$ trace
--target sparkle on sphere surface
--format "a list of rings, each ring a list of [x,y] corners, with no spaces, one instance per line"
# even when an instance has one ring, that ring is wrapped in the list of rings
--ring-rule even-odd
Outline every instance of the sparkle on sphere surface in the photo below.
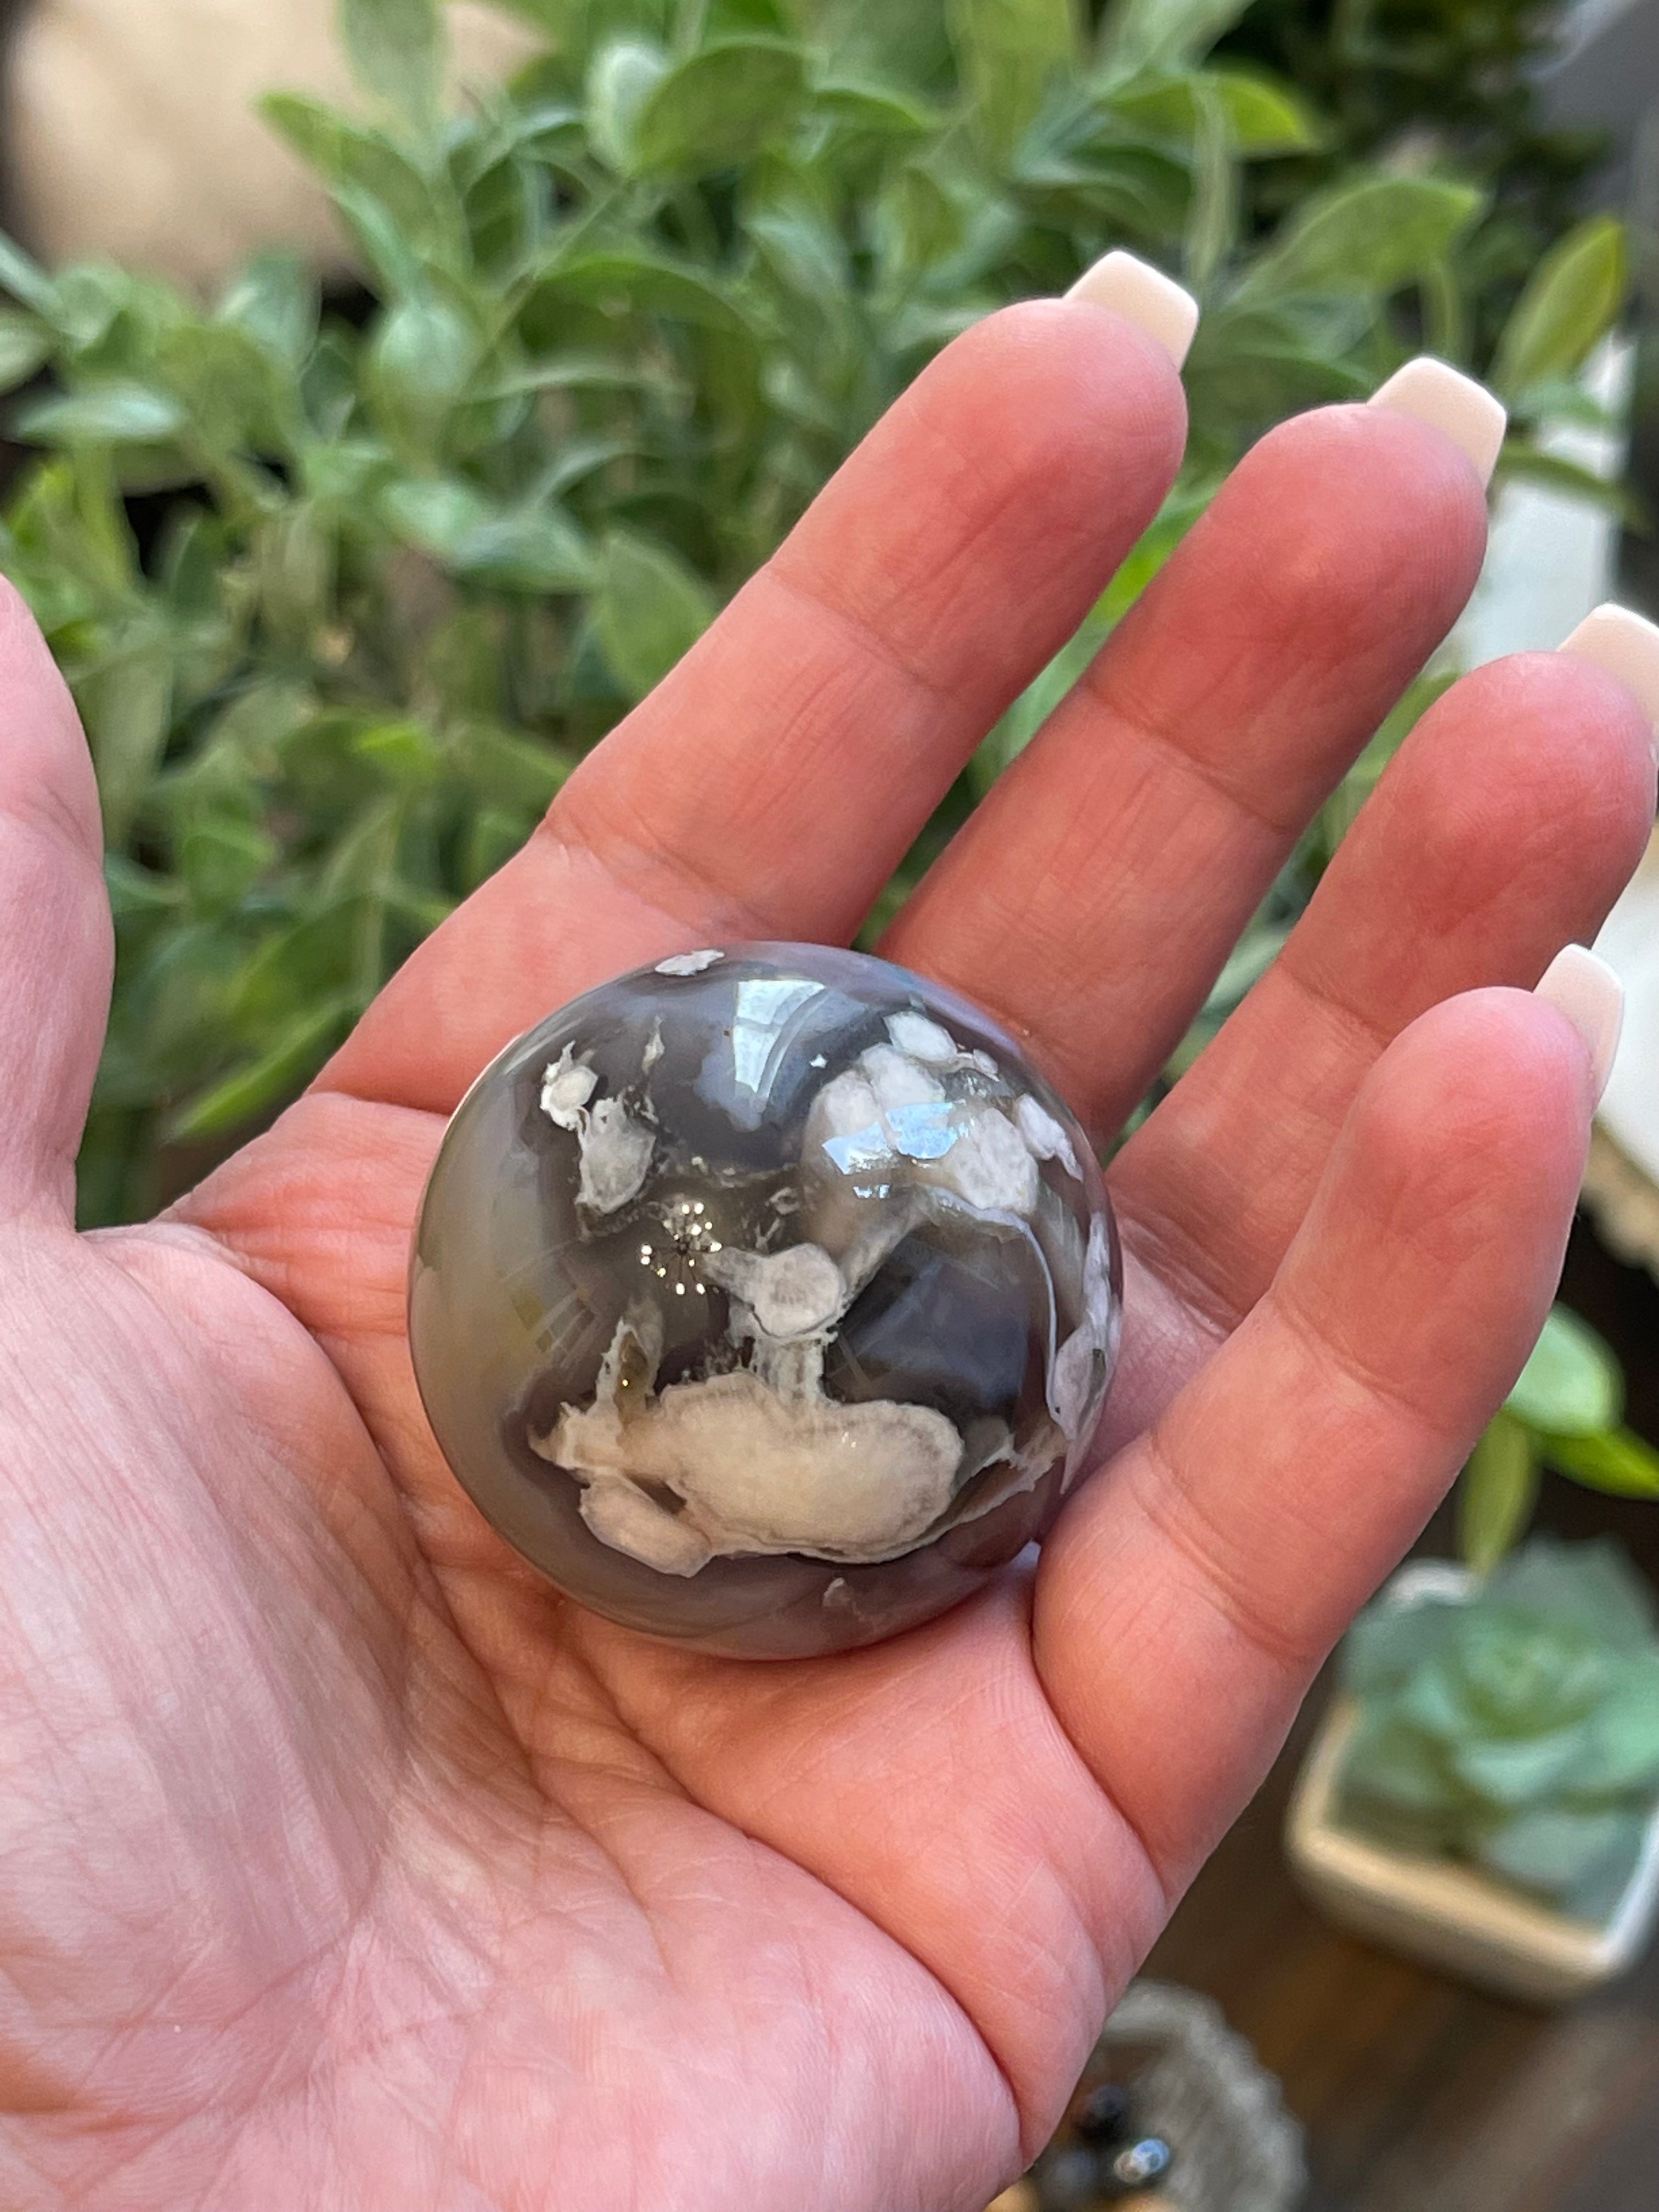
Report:
[[[422,1396],[449,1463],[493,1524],[562,1590],[630,1627],[710,1650],[757,1656],[808,1656],[871,1642],[928,1619],[963,1597],[1044,1532],[1085,1462],[1115,1363],[1121,1321],[1116,1238],[1095,1158],[1076,1121],[1009,1040],[966,1001],[873,957],[814,945],[757,945],[681,954],[591,991],[512,1045],[480,1078],[452,1121],[424,1198],[411,1264],[410,1338]]]

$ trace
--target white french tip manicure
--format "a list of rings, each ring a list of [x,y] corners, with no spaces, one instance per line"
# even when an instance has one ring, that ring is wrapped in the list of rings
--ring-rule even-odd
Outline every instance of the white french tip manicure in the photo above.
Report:
[[[1556,956],[1536,986],[1534,994],[1563,1014],[1578,1033],[1590,1057],[1595,1103],[1599,1104],[1608,1081],[1622,1027],[1626,994],[1614,970],[1596,954],[1578,944],[1569,944]]]
[[[1659,749],[1659,626],[1629,609],[1609,601],[1593,610],[1559,647],[1559,652],[1586,660],[1621,681],[1635,697],[1646,715]]]
[[[1183,364],[1198,325],[1200,308],[1194,296],[1162,271],[1123,250],[1112,250],[1086,270],[1065,295],[1111,309],[1136,324],[1167,351],[1178,369]]]
[[[1374,392],[1369,404],[1425,422],[1451,439],[1469,457],[1483,483],[1489,483],[1504,442],[1508,417],[1503,404],[1481,384],[1433,356],[1422,355],[1402,366]]]

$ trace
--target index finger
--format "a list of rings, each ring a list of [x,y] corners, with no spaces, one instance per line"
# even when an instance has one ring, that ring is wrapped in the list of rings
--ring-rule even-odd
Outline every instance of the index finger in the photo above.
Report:
[[[1178,467],[1186,423],[1179,380],[1169,353],[1124,316],[1082,301],[1043,301],[994,314],[947,349],[876,426],[781,548],[670,676],[581,766],[529,845],[440,928],[392,981],[320,1079],[325,1087],[446,1112],[501,1045],[562,1001],[629,965],[702,941],[750,938],[847,939],[989,726],[1073,632],[1157,510]]]

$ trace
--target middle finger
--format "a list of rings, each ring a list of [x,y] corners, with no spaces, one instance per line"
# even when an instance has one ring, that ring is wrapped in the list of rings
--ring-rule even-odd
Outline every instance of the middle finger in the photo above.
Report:
[[[1324,410],[1284,424],[1255,448],[1068,696],[926,879],[882,946],[886,956],[962,989],[1024,1036],[1087,1123],[1100,1133],[1117,1126],[1181,1037],[1234,942],[1309,820],[1448,629],[1472,590],[1486,543],[1483,473],[1443,430],[1378,404]]]

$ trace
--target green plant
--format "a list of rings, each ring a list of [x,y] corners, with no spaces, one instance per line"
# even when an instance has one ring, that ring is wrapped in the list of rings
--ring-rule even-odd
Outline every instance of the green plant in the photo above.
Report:
[[[1480,1440],[1462,1479],[1458,1497],[1459,1550],[1465,1563],[1479,1574],[1490,1574],[1510,1552],[1531,1521],[1542,1469],[1547,1466],[1587,1487],[1613,1495],[1659,1499],[1659,1453],[1623,1423],[1624,1380],[1617,1358],[1601,1338],[1576,1315],[1558,1305],[1548,1316],[1539,1341],[1504,1405]]]
[[[1363,1615],[1345,1644],[1344,1680],[1359,1711],[1339,1785],[1344,1824],[1392,1845],[1466,1862],[1584,1919],[1603,1920],[1628,1884],[1659,1796],[1659,1644],[1648,1590],[1612,1542],[1567,1547],[1540,1537],[1510,1559],[1466,1600],[1431,1595],[1404,1601],[1383,1597]]]
[[[1574,222],[1585,177],[1601,157],[1601,143],[1591,131],[1547,128],[1539,118],[1538,73],[1560,49],[1567,12],[1554,0],[1256,0],[1218,49],[1224,56],[1289,76],[1316,101],[1334,125],[1328,143],[1263,172],[1256,181],[1255,209],[1261,216],[1328,181],[1332,165],[1357,156],[1409,164],[1446,161],[1492,192],[1490,217],[1457,252],[1461,294],[1474,318],[1473,348],[1484,356],[1494,348],[1504,319],[1542,254]]]
[[[111,267],[43,272],[13,248],[0,253],[0,387],[44,379],[12,422],[30,452],[5,508],[0,562],[34,605],[86,716],[103,791],[118,949],[114,1018],[81,1164],[84,1218],[129,1218],[155,1201],[168,1172],[157,1146],[212,1147],[274,1111],[307,1079],[394,964],[523,838],[570,768],[694,639],[896,392],[955,331],[1008,299],[1060,289],[1105,246],[1122,243],[1179,271],[1207,309],[1188,368],[1192,449],[1168,508],[1070,649],[992,736],[914,855],[908,880],[1025,739],[1046,703],[1181,537],[1246,442],[1307,404],[1364,393],[1429,331],[1484,368],[1479,252],[1489,193],[1437,161],[1342,165],[1332,123],[1284,82],[1205,58],[1243,0],[1120,0],[1097,28],[1059,0],[517,0],[549,47],[508,94],[446,115],[439,0],[342,0],[348,41],[372,105],[366,120],[278,94],[267,113],[331,191],[370,292],[358,318],[327,311],[299,266],[263,258],[205,306]],[[1559,471],[1531,438],[1620,301],[1623,250],[1615,228],[1592,222],[1556,244],[1505,324],[1496,366],[1518,424],[1504,466]],[[1194,1046],[1268,962],[1333,844],[1411,716],[1390,723],[1320,823],[1216,989]],[[1258,171],[1319,153],[1322,179],[1265,234],[1252,209]]]

